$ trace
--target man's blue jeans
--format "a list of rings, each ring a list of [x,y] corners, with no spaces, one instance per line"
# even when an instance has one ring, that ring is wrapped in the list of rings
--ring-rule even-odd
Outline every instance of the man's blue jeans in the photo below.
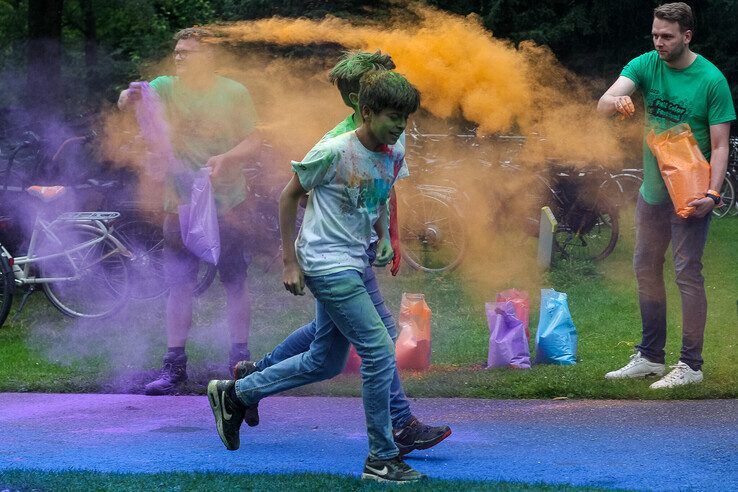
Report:
[[[636,273],[643,331],[641,343],[636,347],[647,360],[658,363],[665,363],[665,349],[667,329],[666,310],[666,295],[663,274],[666,251],[670,243],[676,272],[676,281],[681,295],[682,313],[682,346],[680,359],[694,370],[700,370],[703,362],[702,350],[707,311],[707,304],[701,260],[706,242],[711,214],[701,218],[682,219],[675,214],[671,201],[657,205],[650,205],[639,195],[636,210],[636,238],[634,250],[634,269]]]
[[[361,358],[362,393],[366,420],[370,457],[382,460],[392,458],[400,454],[393,439],[389,408],[390,385],[395,371],[395,359],[394,344],[367,291],[360,272],[353,270],[346,270],[332,275],[305,277],[306,284],[316,298],[316,325],[315,336],[308,350],[277,363],[236,382],[236,393],[245,405],[253,405],[265,397],[296,387],[334,377],[344,366],[348,357],[349,343],[353,344]]]
[[[261,370],[293,356],[309,350],[311,344],[315,338],[316,328],[316,319],[296,330],[262,359],[256,362],[256,366]],[[385,304],[383,297],[380,291],[375,273],[371,265],[376,254],[373,246],[367,252],[370,264],[363,273],[363,280],[365,287],[393,342],[397,340],[397,328],[392,314]],[[402,387],[398,371],[395,369],[390,389],[390,412],[392,424],[396,430],[405,427],[412,416],[409,403]],[[336,373],[330,377],[337,375],[344,369],[342,365]]]

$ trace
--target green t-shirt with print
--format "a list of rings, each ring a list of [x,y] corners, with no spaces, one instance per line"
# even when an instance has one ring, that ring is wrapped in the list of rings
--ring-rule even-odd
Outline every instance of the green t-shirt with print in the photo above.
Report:
[[[227,78],[216,76],[211,86],[205,90],[195,90],[187,87],[175,76],[160,76],[149,84],[156,91],[164,106],[175,156],[194,170],[203,167],[209,158],[231,150],[254,130],[257,123],[256,112],[249,92],[242,84]],[[213,183],[218,213],[223,214],[246,198],[245,179],[239,165],[224,171]],[[165,211],[176,213],[178,204],[189,190],[181,189],[175,176],[168,176],[164,200]]]
[[[701,151],[709,162],[711,150],[710,135],[710,126],[733,121],[736,117],[729,86],[726,79],[717,67],[699,54],[690,66],[684,69],[673,69],[658,57],[658,51],[651,51],[633,59],[623,68],[621,75],[632,80],[642,93],[646,110],[645,130],[643,144],[643,161],[644,179],[640,192],[646,202],[650,204],[659,204],[668,200],[668,193],[660,173],[656,159],[646,143],[645,137],[652,128],[657,134],[681,123],[689,124]]]
[[[347,132],[356,130],[357,127],[354,121],[353,114],[350,114],[342,121],[332,129],[323,136],[320,141],[335,137],[342,134]]]

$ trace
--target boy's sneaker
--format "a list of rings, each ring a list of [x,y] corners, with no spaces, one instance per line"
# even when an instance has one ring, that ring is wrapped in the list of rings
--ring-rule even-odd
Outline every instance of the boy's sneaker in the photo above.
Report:
[[[235,394],[235,381],[231,380],[211,380],[208,385],[207,390],[207,396],[215,418],[217,430],[220,437],[227,449],[232,450],[237,450],[240,445],[240,437],[239,433],[246,407],[238,399]]]
[[[415,470],[405,463],[399,455],[397,457],[386,460],[374,460],[367,458],[361,478],[375,481],[399,483],[414,482],[426,479],[427,476]]]
[[[701,370],[693,370],[685,363],[681,361],[679,363],[671,367],[672,371],[662,378],[649,386],[652,389],[664,389],[676,387],[689,384],[698,383],[703,380],[703,374]]]
[[[639,351],[638,351],[630,357],[630,362],[618,370],[609,372],[605,375],[605,379],[610,379],[643,378],[654,375],[661,376],[665,373],[665,365],[649,361],[647,358],[643,357]]]
[[[251,357],[250,352],[248,349],[239,350],[232,348],[229,354],[228,367],[230,372],[230,376],[236,379],[241,379],[236,377],[235,370],[239,363],[243,363],[250,364]]]
[[[405,427],[393,430],[393,435],[395,443],[400,451],[400,455],[404,455],[418,449],[423,450],[434,446],[450,436],[452,432],[449,426],[439,426],[433,427],[422,423],[417,418],[413,416]]]
[[[242,379],[255,372],[258,372],[259,370],[255,363],[247,360],[240,360],[232,366],[231,370],[233,378],[237,380]]]
[[[175,393],[181,384],[187,381],[187,375],[186,368],[187,358],[186,354],[174,356],[168,352],[164,357],[162,368],[157,379],[147,384],[144,389],[146,395],[167,395]]]
[[[255,372],[259,371],[258,367],[253,362],[245,360],[241,360],[234,365],[231,369],[234,379],[242,379]],[[258,402],[257,404],[246,408],[244,419],[248,426],[253,427],[259,424]]]

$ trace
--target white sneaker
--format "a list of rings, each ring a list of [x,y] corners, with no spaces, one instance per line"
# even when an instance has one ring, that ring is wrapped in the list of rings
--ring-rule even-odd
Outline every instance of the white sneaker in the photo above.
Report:
[[[665,371],[665,364],[654,363],[643,357],[639,351],[638,351],[630,357],[630,362],[623,367],[617,370],[609,372],[605,375],[605,379],[610,379],[643,378],[653,375],[662,376]]]
[[[660,389],[671,388],[679,386],[701,382],[703,379],[703,374],[701,370],[696,371],[692,369],[685,363],[681,361],[677,365],[671,366],[672,371],[662,378],[649,386],[652,389]]]

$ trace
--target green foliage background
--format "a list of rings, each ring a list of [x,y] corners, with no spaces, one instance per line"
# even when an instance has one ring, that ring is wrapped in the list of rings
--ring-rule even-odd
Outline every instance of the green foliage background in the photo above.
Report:
[[[76,111],[91,109],[102,100],[112,101],[119,90],[129,81],[138,77],[148,62],[164,55],[171,46],[171,35],[182,27],[212,22],[280,16],[321,18],[327,15],[354,17],[376,15],[398,1],[326,0],[290,1],[286,0],[65,0],[63,17],[64,81],[67,108]],[[649,36],[652,7],[664,2],[652,0],[546,0],[427,0],[427,4],[462,15],[477,14],[494,35],[516,42],[529,39],[549,46],[564,64],[578,73],[595,78],[612,79],[630,58],[651,48]],[[693,48],[714,62],[725,74],[730,82],[734,82],[738,73],[738,62],[734,54],[738,51],[738,2],[731,0],[697,0],[690,2],[698,20]],[[27,37],[28,0],[0,0],[0,107],[18,106],[25,69],[25,45]],[[84,79],[88,69],[84,60],[85,7],[91,10],[94,17],[94,41],[98,51],[93,78]]]

